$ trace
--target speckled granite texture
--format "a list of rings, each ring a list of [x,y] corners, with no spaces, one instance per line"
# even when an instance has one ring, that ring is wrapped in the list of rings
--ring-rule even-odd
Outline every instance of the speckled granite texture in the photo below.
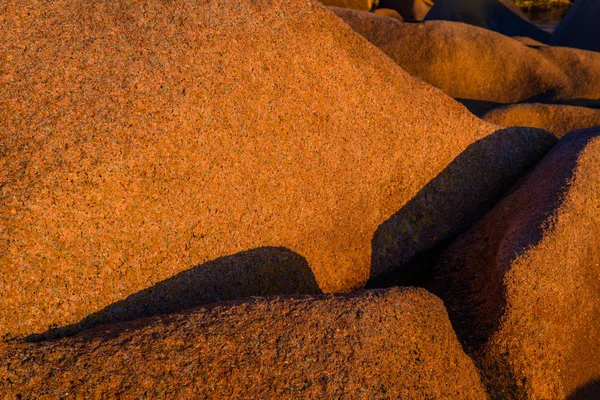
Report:
[[[554,48],[549,46],[525,45],[530,41],[518,40],[478,27],[450,21],[427,21],[421,24],[413,24],[379,18],[371,13],[342,9],[334,11],[357,32],[382,50],[407,72],[441,89],[450,96],[458,99],[505,103],[539,100],[546,102],[567,102],[576,104],[600,100],[600,54],[576,49]]]
[[[600,378],[600,255],[600,127],[590,129],[575,131],[562,138],[537,167],[501,202],[448,249],[435,269],[436,282],[431,289],[443,298],[459,337],[486,372],[491,381],[492,398],[562,399]]]
[[[592,127],[600,125],[600,110],[591,108],[561,105],[552,105],[535,103],[533,104],[517,104],[494,109],[484,115],[483,119],[501,126],[527,126],[541,128],[545,129],[560,137],[574,130]]]
[[[125,323],[83,333],[71,338],[28,345],[6,345],[0,351],[0,392],[10,397],[85,398],[249,398],[457,399],[474,400],[487,398],[474,363],[465,355],[453,331],[443,304],[439,299],[422,289],[371,291],[351,296],[326,296],[296,299],[261,299],[235,304],[221,304],[184,313]]]
[[[75,323],[117,302],[163,282],[158,298],[170,311],[212,301],[257,295],[348,291],[362,287],[369,277],[391,266],[386,264],[371,268],[372,239],[379,226],[395,214],[441,173],[434,191],[419,199],[421,210],[437,210],[441,205],[467,202],[476,208],[443,214],[438,222],[428,214],[411,222],[404,233],[426,236],[430,242],[410,241],[407,249],[391,235],[382,235],[384,250],[413,255],[453,233],[447,229],[467,225],[494,200],[493,195],[543,155],[555,140],[542,130],[512,129],[494,137],[498,127],[479,120],[442,92],[410,76],[318,3],[299,1],[256,2],[247,0],[101,1],[58,0],[8,3],[0,9],[0,147],[0,282],[0,337],[24,336]],[[117,312],[121,320],[146,314],[146,304]],[[467,147],[472,150],[450,174],[441,174]]]

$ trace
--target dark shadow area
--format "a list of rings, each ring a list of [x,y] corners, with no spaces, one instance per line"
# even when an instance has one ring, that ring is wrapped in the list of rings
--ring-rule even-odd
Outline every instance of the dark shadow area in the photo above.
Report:
[[[25,339],[29,342],[68,336],[99,325],[148,317],[160,314],[172,313],[215,302],[258,296],[301,294],[310,294],[321,293],[314,275],[305,258],[287,248],[279,247],[261,247],[216,259],[182,272],[151,287],[131,295],[123,300],[114,303],[74,324],[49,330],[42,334],[31,335]]]
[[[584,385],[580,387],[574,392],[570,394],[567,398],[567,400],[596,400],[600,399],[600,378]]]
[[[371,279],[367,282],[366,289],[375,289],[408,286],[425,287],[432,278],[433,267],[436,265],[444,251],[450,246],[454,238],[449,238],[430,248],[417,254],[401,268],[391,270]]]
[[[414,286],[437,260],[441,251],[456,237],[484,215],[518,179],[540,160],[557,140],[553,135],[540,129],[509,128],[501,129],[469,146],[448,165],[441,173],[418,192],[406,205],[378,227],[372,239],[372,258],[370,280],[367,287],[386,287],[385,280],[391,280],[407,285]]]
[[[576,0],[565,16],[555,30],[550,40],[550,44],[556,46],[560,46],[583,49],[593,51],[600,51],[600,30],[598,26],[600,19],[600,2],[597,0]]]
[[[526,17],[517,7],[511,4],[511,9],[500,0],[480,0],[476,1],[464,0],[437,0],[427,15],[424,21],[435,20],[445,20],[465,23],[498,32],[507,36],[522,36],[531,38],[542,43],[547,43],[550,39],[550,34],[544,31],[528,21]]]

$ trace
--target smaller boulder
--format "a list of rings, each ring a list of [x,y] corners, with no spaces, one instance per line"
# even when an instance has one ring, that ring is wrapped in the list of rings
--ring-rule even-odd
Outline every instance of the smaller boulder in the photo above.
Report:
[[[536,104],[518,104],[497,108],[490,111],[483,116],[483,119],[501,126],[525,126],[545,129],[560,137],[574,130],[600,125],[600,110],[582,107],[562,105],[553,105],[534,103]]]
[[[433,6],[434,2],[433,0],[379,0],[379,6],[383,8],[387,8],[395,10],[403,17],[404,21],[413,22],[422,21]]]
[[[349,296],[258,299],[246,302],[224,303],[183,313],[143,319],[85,332],[71,338],[34,344],[12,344],[0,350],[0,392],[10,398],[31,398],[43,395],[49,398],[58,398],[67,394],[72,397],[177,398],[395,398],[488,399],[473,361],[463,351],[450,324],[443,302],[423,289],[393,289],[371,291]]]

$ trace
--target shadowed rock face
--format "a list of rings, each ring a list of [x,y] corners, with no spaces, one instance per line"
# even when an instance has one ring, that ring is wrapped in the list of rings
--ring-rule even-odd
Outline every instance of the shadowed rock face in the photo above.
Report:
[[[564,398],[569,394],[587,390],[586,384],[600,376],[600,348],[597,343],[600,332],[600,250],[598,246],[600,239],[600,127],[572,132],[560,140],[539,165],[481,220],[452,244],[434,270],[434,279],[429,288],[443,299],[458,335],[470,354],[477,358],[485,370],[492,395],[498,398]]]
[[[600,110],[581,107],[558,105],[532,104],[518,104],[495,109],[485,114],[483,118],[492,123],[503,126],[525,126],[541,128],[549,131],[560,137],[574,130],[592,127],[600,125]]]
[[[0,101],[1,187],[0,217],[3,230],[0,242],[0,336],[27,335],[74,323],[136,293],[215,260],[262,248],[284,248],[302,262],[290,266],[290,276],[279,285],[236,288],[238,279],[265,270],[245,262],[223,264],[232,269],[215,285],[211,274],[195,273],[198,292],[219,298],[209,287],[228,293],[227,298],[274,293],[314,292],[316,287],[295,278],[306,264],[320,289],[328,293],[361,288],[370,276],[372,239],[378,227],[399,210],[470,145],[496,131],[497,127],[479,120],[441,92],[409,76],[320,5],[302,1],[257,3],[241,0],[198,2],[94,2],[67,1],[15,3],[1,9],[0,44],[4,60]],[[540,145],[514,147],[519,157],[530,152],[533,160],[547,145],[547,135],[539,135]],[[462,175],[462,180],[487,179],[484,173]],[[178,290],[167,290],[171,302],[177,303]],[[460,182],[461,188],[480,187]],[[512,131],[515,138],[521,137],[521,130]]]
[[[600,3],[596,0],[576,0],[553,33],[549,43],[555,46],[561,46],[577,48],[600,52],[600,30],[597,25],[600,20]]]
[[[477,26],[495,31],[508,36],[525,36],[541,42],[547,42],[551,35],[540,29],[527,20],[525,16],[520,12],[511,0],[436,0],[434,5],[426,16],[425,20],[443,20],[459,22]]]
[[[24,398],[43,395],[55,398],[67,392],[71,396],[139,397],[150,398],[336,398],[422,398],[487,399],[474,364],[464,353],[452,329],[442,302],[422,289],[371,291],[352,296],[264,299],[232,304],[219,304],[185,313],[134,321],[87,332],[68,339],[25,345],[10,344],[0,351],[0,366],[10,365],[9,369],[0,368],[0,391],[10,397],[19,394]]]

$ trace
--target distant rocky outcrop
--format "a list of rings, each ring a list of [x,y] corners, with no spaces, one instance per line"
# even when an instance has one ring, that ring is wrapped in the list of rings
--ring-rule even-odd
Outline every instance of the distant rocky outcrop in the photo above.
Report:
[[[402,21],[404,20],[400,14],[395,10],[386,8],[378,8],[373,11],[376,15],[389,17],[392,18]]]
[[[464,353],[453,331],[442,302],[422,289],[394,289],[365,292],[352,296],[264,299],[232,304],[220,304],[187,312],[104,327],[72,338],[29,345],[10,345],[0,350],[0,391],[3,395],[27,398],[46,396],[51,398],[64,396],[146,398],[390,398],[438,398],[474,400],[488,398],[474,364]]]
[[[559,24],[553,33],[549,43],[555,46],[560,46],[590,50],[600,52],[600,30],[598,26],[600,19],[600,3],[596,0],[576,0]]]
[[[449,247],[434,270],[434,284],[428,288],[443,298],[459,338],[484,369],[493,398],[563,398],[582,389],[600,375],[600,301],[598,297],[600,290],[600,212],[600,127],[571,132],[560,140],[539,165],[481,220]]]
[[[547,42],[550,38],[550,34],[533,25],[515,5],[511,0],[436,0],[434,5],[426,16],[425,20],[444,20],[464,23],[495,31],[508,36],[525,36],[541,42]]]
[[[365,11],[370,11],[373,7],[373,0],[318,0],[323,4],[327,6],[341,7],[342,8],[353,9]]]
[[[494,109],[484,115],[483,118],[488,121],[501,126],[524,126],[542,128],[552,132],[559,137],[561,137],[574,130],[592,127],[600,125],[600,110],[582,107],[559,105],[537,104],[517,104]]]
[[[391,9],[395,10],[403,17],[404,21],[414,22],[417,21],[422,21],[434,4],[434,0],[379,0],[379,7]]]
[[[361,288],[373,274],[396,267],[385,262],[387,255],[372,255],[374,234],[379,233],[376,250],[402,252],[396,233],[380,229],[435,178],[452,165],[439,184],[462,189],[444,196],[419,197],[418,208],[425,211],[456,202],[450,195],[477,199],[476,210],[427,215],[409,224],[413,232],[427,232],[428,241],[410,247],[415,254],[454,232],[434,228],[466,226],[495,201],[501,190],[543,155],[555,139],[546,131],[503,129],[479,120],[442,92],[410,76],[319,4],[297,0],[260,3],[244,0],[228,0],[223,4],[179,1],[103,2],[60,0],[52,2],[12,3],[1,9],[0,41],[3,54],[0,125],[1,223],[4,232],[0,244],[0,337],[28,335],[78,323],[105,309],[118,320],[179,309],[217,300],[284,293],[343,292]]]

